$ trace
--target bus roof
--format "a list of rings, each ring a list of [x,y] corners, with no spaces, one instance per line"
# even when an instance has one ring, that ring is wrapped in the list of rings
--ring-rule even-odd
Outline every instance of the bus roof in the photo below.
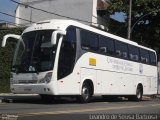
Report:
[[[79,28],[85,29],[86,30],[91,31],[98,34],[112,38],[120,41],[123,42],[136,46],[142,48],[155,52],[155,51],[149,48],[142,46],[137,43],[127,39],[114,35],[105,31],[100,30],[96,28],[89,26],[73,20],[67,20],[57,19],[53,19],[51,20],[41,21],[33,24],[24,31],[24,33],[26,32],[38,30],[52,29],[59,30],[65,30],[70,26],[75,26]]]

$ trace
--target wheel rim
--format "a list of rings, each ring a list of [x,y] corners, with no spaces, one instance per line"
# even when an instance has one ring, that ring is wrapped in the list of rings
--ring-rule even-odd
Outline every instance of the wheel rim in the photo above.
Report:
[[[87,100],[89,97],[89,91],[87,87],[83,87],[82,91],[82,95],[85,100]]]

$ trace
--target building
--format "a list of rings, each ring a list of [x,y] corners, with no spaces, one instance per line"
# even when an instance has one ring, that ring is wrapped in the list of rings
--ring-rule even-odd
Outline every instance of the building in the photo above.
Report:
[[[106,11],[107,8],[110,4],[109,0],[21,0],[19,1],[23,4],[19,4],[16,10],[16,17],[19,17],[27,20],[29,21],[26,21],[19,19],[16,18],[16,24],[23,24],[28,25],[32,23],[32,22],[36,22],[45,20],[50,19],[73,19],[83,23],[86,24],[107,29],[107,24],[109,20],[109,16],[110,16]]]
[[[12,28],[16,26],[5,22],[2,23],[0,23],[0,29]]]

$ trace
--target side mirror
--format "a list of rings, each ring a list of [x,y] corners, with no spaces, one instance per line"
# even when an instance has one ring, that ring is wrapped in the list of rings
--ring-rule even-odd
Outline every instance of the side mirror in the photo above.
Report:
[[[57,36],[58,34],[62,35],[66,35],[66,31],[62,31],[58,30],[59,31],[55,31],[52,33],[51,42],[52,45],[55,45],[57,41]]]
[[[5,35],[3,38],[2,43],[2,47],[5,47],[6,46],[6,42],[8,38],[14,38],[18,40],[22,41],[20,38],[22,37],[20,35],[8,34],[9,35]]]

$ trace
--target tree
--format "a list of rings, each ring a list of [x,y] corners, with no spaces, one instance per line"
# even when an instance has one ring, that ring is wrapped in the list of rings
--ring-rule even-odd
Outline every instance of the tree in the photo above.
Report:
[[[139,44],[147,46],[154,49],[159,48],[160,50],[160,0],[132,0],[132,27],[134,24],[134,26],[131,33],[131,39],[134,41],[138,42]],[[111,0],[111,5],[109,8],[110,13],[113,14],[116,12],[122,12],[126,14],[126,17],[125,22],[127,23],[128,18],[129,0]],[[117,34],[122,36],[124,37],[125,36],[127,35],[127,26],[124,25],[126,25],[124,22],[123,27],[123,32],[125,31],[126,34],[124,36],[124,32],[123,35],[122,35],[121,31],[118,33]]]
[[[25,28],[7,28],[5,29],[0,29],[0,93],[3,92],[10,92],[10,88],[9,90],[10,84],[10,78],[11,64],[13,57],[14,52],[16,43],[18,42],[13,39],[8,40],[5,48],[3,48],[1,47],[3,36],[7,34],[16,34],[20,35],[24,29]]]

